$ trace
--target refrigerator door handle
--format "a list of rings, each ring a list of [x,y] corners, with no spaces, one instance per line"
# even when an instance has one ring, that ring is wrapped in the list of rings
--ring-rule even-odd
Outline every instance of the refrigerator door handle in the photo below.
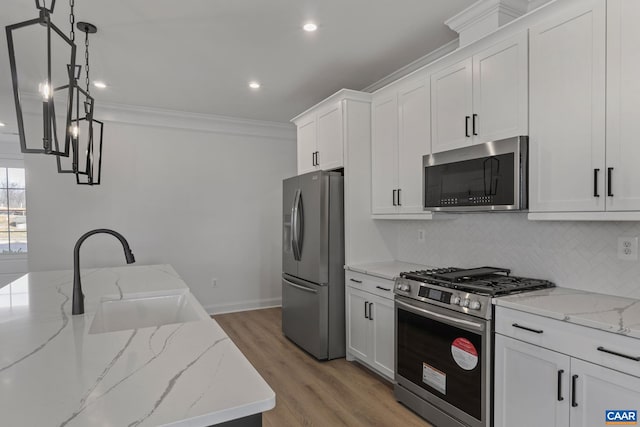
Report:
[[[300,196],[300,189],[296,189],[291,210],[291,244],[294,257],[296,261],[300,261],[300,253],[298,245],[298,200]]]
[[[298,260],[301,260],[302,251],[303,247],[304,239],[304,215],[303,202],[302,197],[301,190],[298,190],[298,196],[296,202],[296,228],[297,226],[296,235],[296,241],[298,256]]]

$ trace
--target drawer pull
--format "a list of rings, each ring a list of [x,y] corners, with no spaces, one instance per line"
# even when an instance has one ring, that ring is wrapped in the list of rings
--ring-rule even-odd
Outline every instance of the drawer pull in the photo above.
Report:
[[[558,401],[562,401],[565,399],[562,395],[562,375],[565,371],[561,369],[562,370],[558,370],[557,379],[557,399]]]
[[[350,278],[350,281],[361,284],[362,282],[361,280],[353,279],[355,278]]]
[[[598,352],[599,351],[614,355],[628,359],[636,361],[640,361],[640,357],[637,357],[624,354],[615,351],[609,350],[601,346],[597,347]]]
[[[522,329],[528,331],[538,334],[542,334],[544,331],[540,329],[535,329],[524,326],[522,326],[516,323],[513,323],[512,326],[516,328]]]
[[[576,400],[576,386],[578,375],[573,375],[572,378],[572,391],[571,389],[572,395],[572,401],[571,406],[573,407],[577,407],[578,405],[577,401]]]
[[[384,291],[391,291],[391,289],[389,288],[385,288],[381,286],[377,285],[376,288]]]

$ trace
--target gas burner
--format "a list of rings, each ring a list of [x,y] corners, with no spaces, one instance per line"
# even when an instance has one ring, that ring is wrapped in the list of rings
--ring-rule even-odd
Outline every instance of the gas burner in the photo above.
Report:
[[[482,267],[471,269],[464,269],[453,267],[438,268],[401,273],[401,277],[420,282],[459,290],[470,293],[492,297],[551,287],[555,286],[552,282],[536,279],[510,276],[510,269],[491,267]]]

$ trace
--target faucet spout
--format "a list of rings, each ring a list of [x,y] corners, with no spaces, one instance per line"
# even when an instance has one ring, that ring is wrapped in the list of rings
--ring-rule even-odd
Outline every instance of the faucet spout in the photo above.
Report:
[[[89,237],[95,234],[109,234],[117,238],[123,246],[125,258],[128,265],[135,262],[135,258],[126,239],[118,232],[108,229],[94,229],[82,235],[75,244],[74,251],[74,269],[73,290],[72,313],[73,315],[84,314],[84,296],[82,291],[80,273],[80,248],[84,241]]]

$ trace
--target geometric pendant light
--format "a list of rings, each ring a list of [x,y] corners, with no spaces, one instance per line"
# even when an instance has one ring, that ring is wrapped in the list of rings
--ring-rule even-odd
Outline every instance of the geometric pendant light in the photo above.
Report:
[[[86,92],[78,88],[78,92],[83,93],[85,98],[84,107],[84,117],[78,120],[76,129],[79,135],[78,142],[75,153],[77,157],[76,182],[80,185],[99,185],[101,176],[103,131],[104,123],[94,118],[95,108],[94,100],[90,94],[90,87],[89,40],[89,34],[94,34],[98,31],[95,25],[85,22],[79,22],[76,27],[85,33],[85,76]]]
[[[70,152],[71,136],[70,128],[72,115],[73,81],[78,71],[76,65],[76,44],[51,22],[51,17],[55,4],[55,0],[47,7],[46,0],[35,0],[36,6],[39,11],[39,17],[34,19],[7,26],[6,30],[13,90],[21,149],[22,153],[42,153],[68,157]]]

